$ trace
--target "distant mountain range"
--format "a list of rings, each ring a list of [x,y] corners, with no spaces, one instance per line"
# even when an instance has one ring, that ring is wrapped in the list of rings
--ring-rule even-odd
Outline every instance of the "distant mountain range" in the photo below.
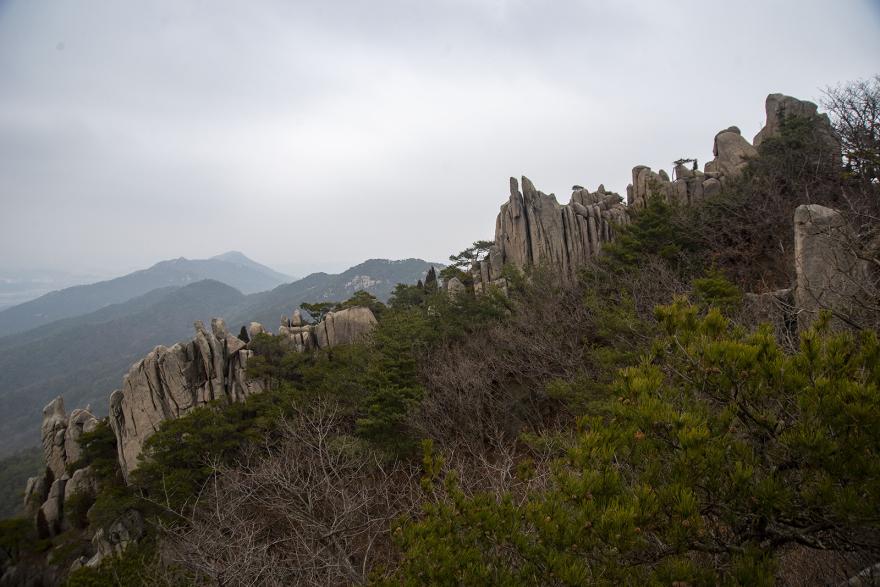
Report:
[[[0,437],[5,441],[0,447],[0,457],[37,443],[42,406],[58,395],[63,395],[68,408],[90,405],[96,414],[106,415],[108,395],[120,386],[122,377],[131,365],[158,344],[170,345],[193,337],[193,321],[223,316],[232,332],[251,321],[258,321],[271,331],[276,331],[282,314],[288,315],[303,302],[343,301],[361,288],[386,301],[397,283],[413,283],[423,277],[432,264],[418,259],[395,261],[375,259],[360,264],[340,274],[317,273],[267,291],[246,295],[222,280],[206,279],[183,285],[168,285],[93,311],[51,322],[26,331],[0,338]],[[229,253],[217,262],[258,271],[261,266],[236,253]],[[168,261],[166,266],[173,267],[176,261]],[[234,277],[244,273],[230,272]]]
[[[0,311],[5,309],[37,298],[49,292],[73,286],[97,282],[104,277],[97,275],[74,274],[65,271],[40,268],[23,268],[1,267],[0,272]]]
[[[89,313],[109,305],[121,303],[159,288],[171,286],[182,286],[206,279],[212,279],[226,284],[246,294],[269,290],[293,279],[247,258],[242,253],[233,251],[209,259],[193,260],[181,258],[159,262],[149,268],[120,277],[87,285],[80,285],[48,293],[36,299],[0,311],[0,337],[29,330],[62,319]]]

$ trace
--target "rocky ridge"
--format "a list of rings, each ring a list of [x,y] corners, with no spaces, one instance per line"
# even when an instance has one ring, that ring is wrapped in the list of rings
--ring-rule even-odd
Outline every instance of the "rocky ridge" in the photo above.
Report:
[[[575,185],[569,203],[560,206],[555,196],[538,191],[528,178],[510,179],[510,192],[496,219],[495,240],[486,257],[471,267],[475,293],[480,294],[495,286],[506,289],[503,268],[547,265],[572,279],[577,269],[600,252],[604,244],[614,240],[617,228],[629,223],[628,207],[641,207],[655,195],[678,204],[693,204],[718,192],[728,180],[741,173],[761,142],[779,133],[781,116],[795,115],[815,118],[832,148],[835,140],[826,116],[817,114],[815,105],[775,93],[767,98],[767,123],[750,144],[734,126],[715,134],[712,159],[702,171],[679,162],[673,171],[673,178],[642,165],[633,168],[633,182],[627,189],[627,202],[601,185],[593,192]],[[178,418],[198,406],[220,398],[236,402],[264,390],[263,383],[246,378],[247,362],[253,355],[248,342],[230,334],[223,320],[213,319],[210,331],[200,322],[196,322],[194,339],[168,347],[159,346],[131,367],[120,388],[110,398],[110,424],[116,436],[120,464],[126,478],[134,470],[146,439],[166,420]],[[800,206],[795,213],[796,282],[792,288],[750,297],[751,303],[772,318],[807,325],[821,308],[842,306],[853,298],[864,267],[846,244],[849,231],[839,212],[819,206]],[[79,455],[78,437],[98,424],[88,410],[75,410],[68,416],[59,397],[43,410],[42,438],[47,467],[45,475],[28,480],[26,502],[43,534],[52,535],[64,530],[64,500],[90,484],[88,470],[68,471]],[[298,309],[289,318],[283,315],[278,333],[293,349],[301,352],[351,343],[368,335],[377,322],[369,308],[356,307],[328,313],[320,323],[307,323]],[[96,535],[96,557],[119,551],[121,542],[109,543],[103,533]],[[121,520],[115,536],[136,536],[138,520]],[[443,285],[452,296],[467,295],[467,287],[454,277]],[[252,322],[246,329],[248,341],[267,332],[260,323]],[[828,268],[842,269],[855,279],[843,280]]]
[[[717,133],[713,140],[713,160],[706,163],[702,171],[697,168],[695,160],[691,168],[679,161],[674,168],[672,179],[663,169],[656,172],[647,166],[637,165],[632,170],[632,183],[627,186],[626,206],[618,194],[606,191],[602,184],[593,192],[575,185],[568,205],[560,205],[555,196],[538,191],[528,178],[522,176],[521,187],[515,178],[510,178],[510,194],[507,202],[502,205],[496,220],[494,244],[484,259],[475,263],[470,270],[476,293],[484,293],[493,284],[503,291],[507,285],[501,270],[507,264],[521,269],[528,266],[547,265],[559,270],[563,275],[572,278],[579,267],[599,253],[603,244],[614,240],[616,228],[629,222],[627,208],[643,207],[651,197],[661,197],[671,203],[687,205],[698,202],[719,192],[726,182],[742,173],[749,160],[757,155],[757,145],[780,133],[783,117],[792,116],[814,120],[831,153],[839,153],[839,146],[827,116],[818,112],[815,104],[780,94],[770,94],[766,100],[766,124],[755,138],[753,144],[743,137],[738,127],[731,126]],[[451,283],[446,287],[458,292],[460,283]]]
[[[110,397],[110,424],[116,436],[119,461],[126,479],[135,468],[145,441],[166,420],[179,418],[194,408],[214,400],[240,401],[265,389],[262,381],[247,378],[247,363],[253,355],[248,342],[230,334],[223,319],[213,319],[209,332],[200,321],[195,323],[195,336],[192,340],[169,347],[158,346],[143,359],[133,365],[123,380],[122,389],[114,391]],[[306,325],[298,309],[294,312],[292,321],[283,316],[278,335],[284,338],[292,348],[300,352],[317,348],[328,348],[353,342],[367,335],[377,322],[369,308],[356,307],[328,313],[321,322]],[[259,334],[269,334],[260,323],[252,322],[246,329],[250,341]]]
[[[574,191],[568,204],[560,206],[554,194],[539,192],[528,178],[522,176],[522,191],[515,177],[510,179],[510,195],[508,201],[502,205],[496,221],[495,240],[486,258],[471,268],[476,292],[481,293],[492,284],[503,286],[502,268],[507,264],[520,268],[532,265],[546,264],[560,270],[563,275],[570,276],[590,258],[598,254],[603,243],[614,239],[614,226],[626,224],[629,220],[620,195],[605,190],[601,184],[594,193],[582,187]]]

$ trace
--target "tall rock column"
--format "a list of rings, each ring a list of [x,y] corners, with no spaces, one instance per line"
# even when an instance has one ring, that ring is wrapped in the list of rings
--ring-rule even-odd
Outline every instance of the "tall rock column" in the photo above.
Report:
[[[85,489],[83,479],[89,475],[87,469],[78,469],[69,474],[68,469],[78,461],[81,455],[79,441],[82,434],[93,431],[99,422],[88,410],[76,409],[68,416],[65,411],[63,398],[58,396],[43,409],[41,433],[46,470],[42,475],[28,479],[24,498],[25,510],[30,515],[34,515],[38,534],[43,537],[56,535],[64,529],[63,510],[65,499],[78,491]],[[68,487],[69,482],[73,476],[78,481]]]
[[[838,211],[818,205],[800,205],[794,213],[796,286],[795,291],[795,304],[797,308],[799,328],[809,327],[820,310],[830,310],[841,321],[858,313],[858,299],[865,296],[867,268],[855,252],[854,236],[845,219]]]

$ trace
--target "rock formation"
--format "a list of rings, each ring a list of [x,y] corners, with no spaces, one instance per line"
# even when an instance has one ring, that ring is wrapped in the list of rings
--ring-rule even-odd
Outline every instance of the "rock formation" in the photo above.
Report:
[[[453,277],[446,281],[444,286],[450,297],[453,298],[466,294],[467,289],[463,282],[457,277]]]
[[[510,194],[508,202],[502,205],[496,221],[495,242],[485,259],[475,264],[471,270],[477,292],[482,292],[492,283],[500,285],[502,267],[507,264],[520,268],[532,265],[547,264],[560,270],[564,275],[573,276],[577,269],[600,251],[602,243],[613,240],[614,226],[627,223],[628,219],[620,196],[606,191],[601,184],[594,194],[583,188],[574,191],[568,204],[560,205],[553,194],[547,195],[537,190],[528,178],[522,177],[522,192],[515,178],[510,178]]]
[[[185,343],[178,343],[170,347],[158,346],[143,359],[132,366],[123,380],[122,389],[113,392],[110,398],[110,424],[116,436],[119,461],[126,479],[137,466],[144,442],[165,420],[179,418],[194,408],[214,400],[241,401],[253,394],[263,391],[263,382],[247,378],[247,364],[253,353],[242,339],[230,334],[223,320],[214,318],[209,332],[200,321],[195,323],[195,338]],[[290,320],[284,317],[278,335],[290,342],[293,349],[300,351],[328,348],[357,341],[370,332],[377,322],[369,308],[354,307],[327,314],[318,324],[306,324],[297,309]],[[252,323],[246,328],[250,339],[266,332],[261,324]]]
[[[828,146],[830,154],[835,154],[839,158],[840,146],[826,114],[818,114],[816,104],[780,94],[771,94],[766,98],[765,107],[767,116],[765,125],[751,144],[742,136],[739,128],[734,125],[715,134],[713,146],[713,160],[705,164],[703,171],[688,169],[683,165],[676,165],[672,181],[664,171],[654,172],[647,166],[639,165],[632,169],[632,183],[627,189],[627,204],[637,206],[644,206],[648,199],[655,196],[661,196],[671,203],[691,204],[717,193],[726,181],[742,173],[749,159],[757,156],[757,147],[769,138],[780,135],[784,117],[808,118],[816,123],[816,131]]]
[[[361,340],[371,332],[377,322],[375,317],[370,309],[365,307],[352,307],[341,310],[327,313],[321,322],[314,324],[307,324],[302,318],[300,310],[296,310],[290,319],[283,317],[279,332],[279,336],[285,337],[291,344],[294,349],[300,352],[317,348],[323,349],[353,343]]]
[[[782,122],[785,118],[790,117],[811,119],[815,121],[820,132],[830,140],[829,145],[839,150],[839,143],[835,137],[827,114],[820,114],[816,104],[778,93],[768,95],[765,103],[766,121],[764,126],[754,137],[753,143],[756,148],[768,138],[778,136],[782,127]]]
[[[44,474],[29,479],[26,486],[24,500],[26,512],[35,516],[38,533],[43,537],[56,535],[64,529],[64,503],[75,493],[92,488],[90,472],[86,469],[78,469],[69,473],[67,472],[80,458],[79,440],[82,434],[94,430],[99,421],[87,410],[77,409],[68,416],[65,411],[62,397],[57,397],[43,409],[43,420],[41,428],[42,443],[46,468]]]
[[[176,344],[171,347],[157,346],[143,359],[133,365],[123,380],[122,389],[113,392],[110,397],[110,424],[116,436],[120,464],[126,477],[137,465],[137,459],[147,438],[166,420],[180,417],[195,407],[222,398],[232,401],[239,401],[252,394],[262,391],[261,382],[248,380],[246,376],[247,361],[252,355],[245,342],[229,333],[223,319],[213,319],[209,332],[200,320],[195,323],[196,335],[191,341]],[[248,330],[257,333],[263,328],[257,324],[252,324]]]
[[[867,297],[866,290],[868,266],[858,257],[854,234],[844,218],[838,211],[818,205],[801,205],[796,209],[794,219],[794,233],[796,281],[794,292],[794,300],[798,313],[798,323],[801,328],[810,325],[820,310],[831,310],[838,320],[844,320],[858,313],[857,301],[860,295]]]

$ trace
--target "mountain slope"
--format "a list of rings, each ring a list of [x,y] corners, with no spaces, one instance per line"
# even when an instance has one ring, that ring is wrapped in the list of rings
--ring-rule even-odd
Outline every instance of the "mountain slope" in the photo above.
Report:
[[[106,415],[108,394],[120,386],[122,377],[131,365],[158,344],[169,345],[193,337],[193,322],[198,319],[206,321],[213,317],[224,317],[232,333],[251,321],[261,321],[268,330],[276,331],[281,314],[289,314],[303,302],[342,301],[359,289],[365,289],[385,301],[397,283],[415,283],[433,265],[422,260],[409,259],[401,261],[370,260],[337,275],[316,273],[296,282],[280,286],[271,291],[246,295],[218,281],[204,280],[181,287],[171,286],[156,289],[136,298],[83,315],[56,321],[44,326],[0,339],[0,435],[5,441],[0,447],[0,457],[37,442],[42,407],[58,395],[64,394],[66,404],[71,407],[91,405],[97,415]]]
[[[111,304],[121,303],[161,287],[185,285],[206,279],[212,279],[226,284],[247,294],[271,289],[287,281],[287,277],[248,259],[240,253],[235,253],[230,260],[215,259],[191,260],[182,258],[160,262],[149,268],[117,278],[92,284],[72,287],[49,293],[36,299],[0,312],[0,336],[21,332],[62,319],[89,313]]]
[[[259,271],[274,278],[280,283],[287,283],[297,280],[295,278],[280,272],[276,271],[270,267],[259,263],[249,258],[239,251],[230,251],[213,257],[210,259],[222,261],[243,267]]]
[[[106,412],[108,393],[120,386],[122,376],[133,363],[158,344],[170,345],[192,335],[194,320],[208,320],[241,302],[244,297],[240,292],[220,282],[204,280],[181,288],[169,288],[84,316],[55,323],[24,335],[0,340],[0,435],[5,441],[0,451],[4,455],[18,448],[34,444],[38,436],[34,432],[42,407],[54,397],[63,394],[69,406],[84,406],[91,404],[97,411]]]
[[[257,321],[274,332],[282,315],[288,315],[303,302],[343,301],[359,290],[367,291],[383,301],[387,301],[396,285],[400,283],[413,283],[423,278],[431,266],[441,269],[443,264],[426,262],[420,259],[390,260],[382,259],[370,259],[339,274],[315,273],[289,284],[282,285],[270,291],[249,296],[245,305],[229,316],[229,324]]]

